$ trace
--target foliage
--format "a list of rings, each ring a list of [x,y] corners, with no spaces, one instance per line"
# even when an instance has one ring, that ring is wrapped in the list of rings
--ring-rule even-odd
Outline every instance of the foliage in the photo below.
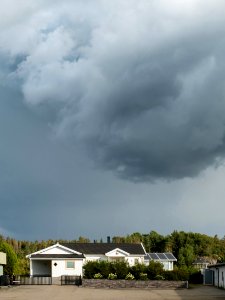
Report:
[[[191,283],[201,284],[203,282],[203,278],[201,272],[198,270],[192,267],[189,267],[184,266],[180,267],[175,267],[173,271],[164,271],[164,274],[165,280],[184,281],[188,281]]]
[[[98,262],[96,261],[88,261],[84,266],[84,270],[85,278],[89,278],[87,279],[93,278],[95,274],[101,273],[101,274],[103,278],[107,278],[110,271],[109,268],[109,264],[107,262],[103,261]]]
[[[4,274],[7,275],[11,276],[15,273],[17,272],[18,262],[17,256],[13,248],[13,247],[3,240],[1,240],[0,243],[0,251],[6,253],[7,264],[4,267]]]
[[[102,279],[103,277],[104,276],[100,273],[96,273],[95,275],[94,273],[94,279]]]
[[[161,275],[156,275],[155,278],[157,280],[165,280],[165,278]]]
[[[117,274],[115,273],[116,274],[111,273],[108,275],[108,279],[113,280],[117,279]]]
[[[125,280],[134,280],[135,279],[134,275],[129,272],[125,277]]]
[[[140,263],[133,265],[135,266],[130,267],[130,272],[134,275],[136,279],[141,279],[140,276],[140,274],[146,273],[147,275],[146,270],[146,266],[143,264],[138,264]]]
[[[140,273],[139,276],[140,280],[147,280],[148,278],[148,277],[147,273]]]
[[[163,266],[162,264],[158,262],[150,261],[149,265],[147,267],[146,273],[148,274],[148,278],[152,280],[154,280],[157,275],[163,275],[164,269],[163,271]]]
[[[116,273],[117,274],[117,278],[120,279],[124,279],[126,275],[127,275],[129,271],[129,267],[127,262],[112,262],[114,263],[109,263],[110,265],[110,269],[112,273]]]

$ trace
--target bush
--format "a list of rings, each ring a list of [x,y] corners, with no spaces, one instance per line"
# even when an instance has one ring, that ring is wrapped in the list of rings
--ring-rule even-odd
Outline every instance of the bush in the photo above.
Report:
[[[128,280],[134,280],[135,279],[134,274],[133,276],[130,272],[126,275],[125,279]]]
[[[130,271],[134,276],[137,279],[141,279],[140,276],[141,272],[143,275],[143,273],[147,273],[147,267],[143,264],[135,264],[134,266],[130,267]]]
[[[141,281],[142,280],[147,280],[148,278],[148,277],[147,273],[140,273],[139,277]]]
[[[200,271],[195,269],[196,268],[183,266],[179,268],[176,268],[172,271],[164,271],[164,276],[166,280],[183,281],[188,281],[191,283],[203,283],[203,279],[202,275]]]
[[[94,279],[102,279],[103,277],[103,275],[101,273],[97,273],[94,275]]]
[[[156,275],[155,279],[158,280],[165,280],[165,278],[161,275]]]
[[[127,275],[129,271],[130,273],[130,267],[129,267],[127,262],[112,262],[114,263],[109,263],[110,265],[110,271],[111,273],[115,273],[117,274],[117,278],[120,279],[124,279],[126,275]]]
[[[108,276],[109,281],[110,280],[114,280],[117,279],[117,274],[115,273],[116,274],[110,273]]]
[[[147,267],[147,271],[146,269],[148,276],[148,278],[152,280],[154,280],[157,275],[163,275],[164,271],[163,269],[163,265],[162,264],[158,262],[150,261],[149,265]]]
[[[99,263],[100,262],[94,261],[91,261],[87,262],[84,266],[84,277],[88,279],[94,278],[94,276],[95,274],[100,272]]]

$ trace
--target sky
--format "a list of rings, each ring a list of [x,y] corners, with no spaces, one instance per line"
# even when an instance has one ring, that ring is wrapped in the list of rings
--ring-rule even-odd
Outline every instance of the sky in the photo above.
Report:
[[[225,233],[224,229],[225,191],[224,184],[225,162],[225,2],[221,0],[113,0],[1,0],[0,5],[0,234],[26,240],[59,239],[75,239],[80,236],[106,240],[107,236],[126,235],[134,232],[149,233],[152,229],[165,236],[175,230],[193,231],[223,237]]]

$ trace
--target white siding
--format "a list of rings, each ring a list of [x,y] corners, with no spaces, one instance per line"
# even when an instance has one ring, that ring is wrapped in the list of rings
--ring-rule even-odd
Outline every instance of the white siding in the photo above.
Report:
[[[62,275],[81,275],[82,277],[82,272],[83,260],[75,260],[71,259],[67,261],[74,261],[75,263],[75,267],[74,269],[66,268],[66,260],[52,260],[52,277],[58,277]]]
[[[225,288],[225,266],[220,266],[222,267],[209,268],[214,271],[214,285],[218,287]]]
[[[112,257],[108,257],[104,255],[85,255],[85,262],[92,261],[104,261],[102,260],[109,261],[114,261],[118,258],[116,256]],[[124,261],[127,261],[130,266],[132,266],[136,263],[144,263],[144,257],[138,256],[129,256],[123,257],[119,256],[118,259],[118,260],[122,259],[120,260],[124,259]]]
[[[104,255],[85,255],[85,262],[90,261],[100,261],[107,260],[107,257]]]

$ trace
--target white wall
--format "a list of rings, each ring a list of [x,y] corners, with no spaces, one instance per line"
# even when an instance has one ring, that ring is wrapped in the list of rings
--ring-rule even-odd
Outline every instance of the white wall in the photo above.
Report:
[[[214,271],[214,284],[215,286],[225,288],[225,266],[220,266],[222,267],[214,268],[209,268]]]
[[[82,272],[83,261],[82,259],[78,260],[74,260],[72,259],[67,261],[74,261],[75,263],[75,267],[74,269],[66,268],[66,260],[52,260],[52,277],[58,277],[62,275],[83,275]]]
[[[104,255],[85,255],[85,262],[90,261],[107,261],[108,259],[109,263],[111,261],[116,261],[114,260],[118,257],[108,257]],[[122,258],[125,262],[126,260],[130,266],[132,266],[136,263],[144,263],[144,257],[136,256],[127,256],[125,257],[119,256],[118,259]]]
[[[104,255],[85,255],[85,262],[92,261],[100,261],[107,260],[107,257]]]

